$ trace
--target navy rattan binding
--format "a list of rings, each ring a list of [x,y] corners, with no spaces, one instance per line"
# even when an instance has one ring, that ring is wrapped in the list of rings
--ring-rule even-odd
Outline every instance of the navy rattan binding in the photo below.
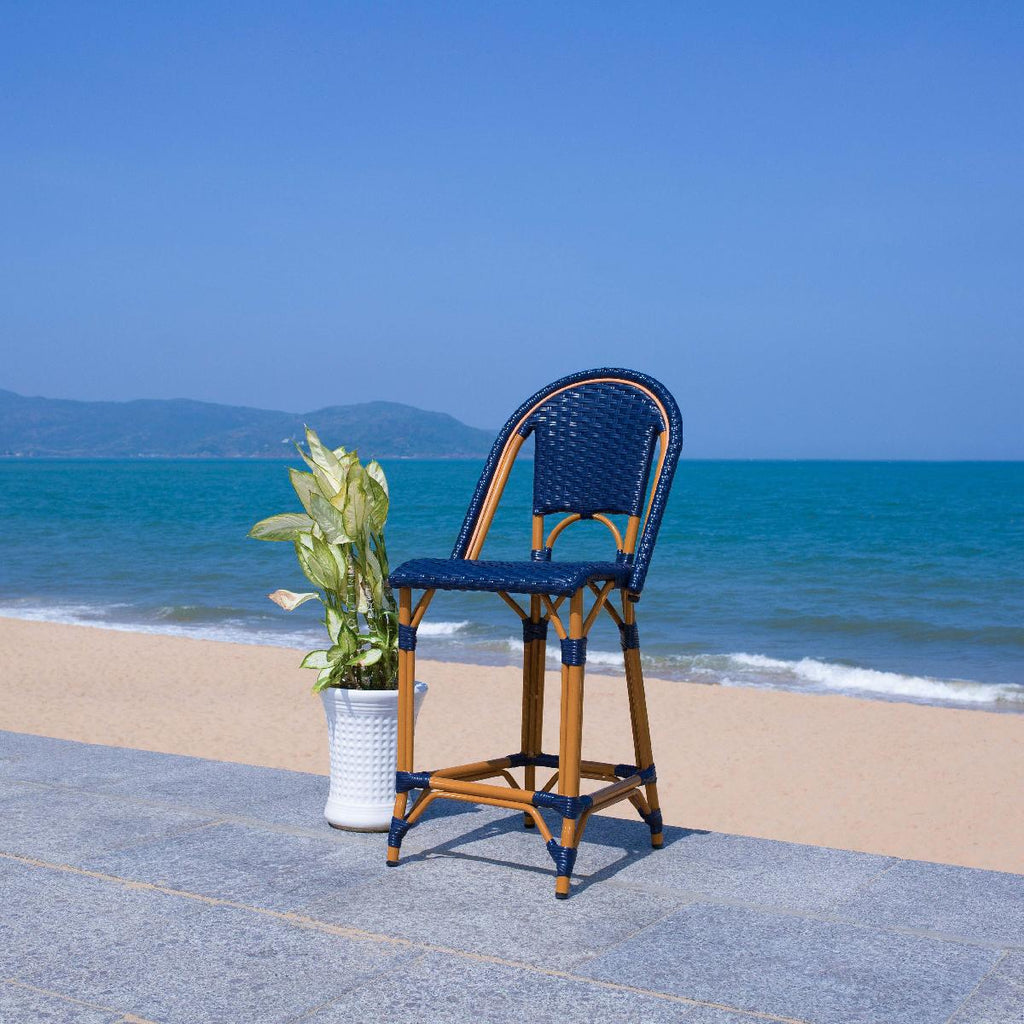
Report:
[[[502,428],[484,466],[450,559],[420,559],[401,565],[390,577],[391,586],[559,594],[568,594],[587,582],[611,579],[635,596],[642,592],[682,444],[682,424],[677,404],[664,386],[647,375],[629,369],[603,368],[573,373],[546,386],[521,405]],[[654,483],[649,513],[632,559],[621,563],[489,562],[466,559],[469,544],[501,457],[513,433],[535,437],[533,513],[566,512],[588,516],[598,513],[642,515],[658,435],[667,430],[668,442],[659,477]]]

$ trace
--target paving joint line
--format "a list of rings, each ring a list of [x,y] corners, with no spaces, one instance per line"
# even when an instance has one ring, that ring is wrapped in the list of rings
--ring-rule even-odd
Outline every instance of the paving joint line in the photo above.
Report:
[[[899,865],[903,859],[895,857],[890,857],[889,862],[879,871],[861,883],[855,885],[849,895],[850,896],[865,890],[889,872]],[[827,905],[833,909],[839,901],[839,896],[835,899]]]
[[[836,914],[767,903],[755,903],[727,897],[718,897],[692,890],[671,890],[660,887],[647,887],[629,883],[619,882],[609,879],[601,884],[625,890],[665,896],[673,895],[682,900],[681,906],[700,904],[731,907],[763,913],[767,912],[826,923],[846,925],[867,930],[896,933],[916,937],[1001,951],[1010,950],[1024,950],[1024,946],[1003,941],[978,939],[946,932],[895,924],[889,925],[872,924]]]
[[[358,941],[386,944],[501,966],[604,988],[657,998],[664,1001],[741,1013],[759,1020],[771,1021],[775,1024],[814,1024],[806,1020],[736,1007],[726,1004],[678,996],[656,990],[574,974],[569,971],[506,959],[495,955],[485,954],[368,931],[350,926],[336,925],[293,912],[278,911],[155,884],[128,879],[106,873],[0,851],[1,858],[33,868],[60,872],[118,885],[128,889],[157,893],[192,900],[203,904],[240,910],[296,927]]]
[[[997,959],[988,972],[981,978],[964,999],[954,1010],[951,1015],[947,1018],[944,1024],[954,1024],[956,1017],[963,1011],[978,992],[983,984],[996,973],[998,968],[1006,959],[1008,954],[1004,951],[1002,955]]]
[[[675,905],[653,920],[649,921],[638,929],[589,956],[585,956],[576,963],[585,964],[604,956],[618,947],[666,920],[683,907],[691,905],[693,901],[682,899],[677,901]]]
[[[120,1019],[116,1024],[156,1024],[156,1022],[130,1014],[120,1008],[78,998],[53,990],[48,989],[25,982],[15,977],[9,977],[2,979],[6,984],[87,1008],[120,1015]]]
[[[210,820],[187,825],[179,829],[160,833],[135,840],[119,846],[101,848],[95,852],[95,856],[100,857],[140,850],[148,846],[199,833],[225,823],[223,819]]]
[[[320,1011],[333,1007],[344,1010],[344,997],[349,996],[363,988],[376,982],[382,973],[386,973],[385,968],[381,968],[348,989],[342,995],[332,997],[324,1002],[303,1011],[297,1016],[289,1019],[285,1024],[301,1024]],[[430,955],[427,951],[413,957],[408,966],[417,964]]]
[[[214,808],[197,808],[193,805],[177,802],[148,799],[135,796],[30,780],[15,779],[10,781],[18,785],[33,788],[50,789],[73,794],[85,794],[107,800],[117,801],[162,810],[185,811],[198,816],[204,814],[221,815],[214,824],[237,824],[260,828],[278,833],[308,838],[329,838],[328,833],[321,827],[306,827],[285,825],[250,816],[225,814]],[[203,825],[211,823],[204,819]]]

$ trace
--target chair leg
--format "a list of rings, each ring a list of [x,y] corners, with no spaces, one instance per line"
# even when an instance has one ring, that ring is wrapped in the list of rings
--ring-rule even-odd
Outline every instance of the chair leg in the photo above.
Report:
[[[524,642],[522,735],[521,749],[524,754],[534,757],[542,752],[543,715],[546,623],[540,623],[541,601],[535,594],[530,601],[531,617],[523,623]],[[524,788],[529,791],[536,790],[536,765],[529,764],[524,767]],[[524,812],[524,828],[535,828],[535,822],[530,814]]]
[[[641,770],[651,770],[654,764],[653,755],[635,615],[635,606],[626,598],[623,608],[623,639],[625,671],[636,763]],[[663,843],[663,823],[656,781],[652,780],[645,785],[649,812],[643,816],[651,831],[651,847],[660,848]]]
[[[415,649],[400,649],[398,659],[398,718],[396,767],[398,772],[412,772],[414,761],[414,713]],[[399,860],[401,841],[410,826],[404,821],[408,803],[408,791],[399,790],[396,795],[387,853],[387,866],[396,866]],[[401,588],[399,594],[399,623],[407,627],[411,620],[411,588]]]
[[[580,794],[580,765],[582,754],[583,690],[584,684],[583,593],[581,589],[570,598],[570,626],[567,640],[562,642],[562,717],[560,735],[558,791],[561,797],[575,798]],[[559,844],[549,843],[549,848],[556,865],[556,898],[565,899],[569,895],[571,875],[577,852],[577,819],[564,814]]]

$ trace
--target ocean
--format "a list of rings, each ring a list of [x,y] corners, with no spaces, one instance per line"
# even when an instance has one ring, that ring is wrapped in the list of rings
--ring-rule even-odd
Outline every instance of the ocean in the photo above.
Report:
[[[648,674],[721,686],[747,686],[1024,712],[1024,463],[751,462],[682,460],[638,616]],[[285,614],[264,596],[276,588],[307,590],[289,545],[260,543],[245,537],[254,520],[298,507],[282,461],[214,460],[0,460],[0,616],[306,648],[321,645],[315,603]],[[385,460],[393,498],[387,539],[393,566],[409,556],[448,556],[481,466],[473,461]],[[519,624],[505,604],[490,595],[441,593],[436,598],[420,631],[420,655],[485,664],[516,663],[520,656]],[[527,558],[530,545],[530,462],[516,467],[483,557]],[[610,537],[594,522],[574,525],[559,539],[555,557],[607,557]],[[591,636],[587,659],[591,670],[614,671],[622,665],[614,625],[603,615]],[[154,682],[139,665],[140,685]]]

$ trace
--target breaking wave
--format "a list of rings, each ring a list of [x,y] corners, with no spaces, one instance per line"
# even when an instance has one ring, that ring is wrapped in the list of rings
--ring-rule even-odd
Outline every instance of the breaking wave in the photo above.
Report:
[[[1017,706],[1024,711],[1024,685],[983,683],[979,681],[918,676],[808,658],[786,660],[742,652],[722,654],[642,655],[645,672],[651,676],[725,686],[750,686],[793,691],[877,696],[890,699],[906,699],[928,703]],[[587,649],[587,664],[599,670],[605,666],[621,671],[623,664],[622,652]],[[504,643],[509,652],[522,652],[522,642],[510,636]],[[549,663],[556,664],[560,661],[559,647],[548,644],[547,655]]]

